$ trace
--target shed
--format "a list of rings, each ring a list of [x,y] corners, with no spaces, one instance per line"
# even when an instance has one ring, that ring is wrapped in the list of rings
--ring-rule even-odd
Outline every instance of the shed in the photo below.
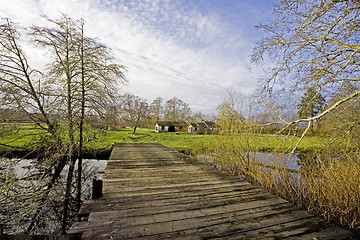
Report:
[[[217,131],[217,127],[215,123],[211,121],[202,121],[204,122],[191,123],[189,124],[188,129],[188,133],[197,134],[211,133],[215,133]]]
[[[187,124],[184,122],[176,122],[164,121],[160,121],[155,123],[155,131],[158,132],[176,132],[181,130],[185,128]]]

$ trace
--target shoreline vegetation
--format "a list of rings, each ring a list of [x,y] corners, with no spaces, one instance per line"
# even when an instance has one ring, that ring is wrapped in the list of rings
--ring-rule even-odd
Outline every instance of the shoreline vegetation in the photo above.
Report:
[[[190,134],[182,132],[166,133],[158,133],[151,129],[138,129],[136,134],[132,134],[133,130],[129,128],[115,130],[88,130],[84,136],[84,158],[108,159],[111,153],[112,146],[117,143],[158,143],[183,153],[201,157],[203,161],[216,167],[242,177],[255,184],[260,185],[272,193],[314,213],[338,224],[354,232],[359,234],[360,222],[358,207],[360,203],[360,191],[358,183],[360,176],[360,164],[358,160],[360,156],[355,142],[344,141],[344,139],[325,137],[305,136],[298,145],[299,137],[293,135],[259,134],[238,129],[233,129],[225,134],[204,135]],[[28,128],[15,130],[0,139],[0,151],[8,156],[34,157],[42,151],[40,139],[46,139],[46,135],[42,135],[41,130]],[[298,170],[291,170],[292,149],[297,146],[295,153],[300,161]],[[263,154],[252,154],[250,153],[265,152],[269,154],[270,159],[264,159]]]
[[[228,135],[216,135],[189,134],[184,132],[162,133],[158,133],[151,129],[138,129],[136,134],[132,134],[133,130],[129,128],[125,128],[117,130],[111,130],[93,131],[89,133],[85,137],[83,154],[85,158],[106,159],[110,156],[113,145],[117,143],[158,143],[183,153],[195,155],[202,152],[216,147],[217,143],[222,142],[226,139],[237,137]],[[31,128],[14,130],[6,136],[2,136],[0,140],[0,155],[8,157],[37,158],[43,150],[41,138],[47,138],[43,136],[42,130]],[[289,137],[285,135],[267,134],[253,134],[247,135],[247,139],[251,139],[252,143],[247,148],[248,151],[264,152],[287,152],[291,151],[299,139],[299,137]],[[328,137],[306,136],[296,148],[296,153],[306,153],[322,149],[332,143],[333,148],[337,148],[340,141],[337,139]],[[244,136],[239,135],[238,138],[243,140]]]

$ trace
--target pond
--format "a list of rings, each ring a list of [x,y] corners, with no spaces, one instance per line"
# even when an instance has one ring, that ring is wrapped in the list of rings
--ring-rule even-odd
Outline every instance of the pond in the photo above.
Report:
[[[251,163],[258,163],[270,168],[276,166],[280,166],[284,168],[284,170],[296,171],[300,171],[304,163],[304,156],[300,154],[285,154],[265,152],[245,152],[244,155],[247,160]],[[215,162],[215,167],[220,168],[220,165],[216,163],[216,155],[211,157],[204,155],[200,155],[196,157],[205,163],[211,162]]]
[[[16,177],[20,177],[26,175],[29,171],[37,169],[36,168],[36,159],[20,159],[14,158],[10,159],[6,158],[1,158],[0,161],[0,172],[2,172],[10,166],[13,170]],[[87,168],[92,169],[93,172],[97,173],[97,172],[105,169],[107,165],[108,160],[86,159],[83,160],[83,165]],[[77,161],[76,164],[77,166]]]
[[[31,175],[38,175],[42,173],[40,173],[36,163],[37,163],[36,159],[22,159],[12,158],[14,159],[0,158],[0,174],[4,174],[6,172],[11,173],[12,177],[20,179],[25,179]],[[88,199],[91,192],[92,180],[94,175],[100,171],[104,170],[107,166],[108,160],[87,159],[83,159],[83,183],[86,199]],[[62,172],[62,176],[67,175],[68,169],[67,165]],[[75,164],[75,169],[77,169],[77,160]]]
[[[272,166],[276,165],[284,167],[286,169],[298,171],[300,171],[302,166],[302,160],[301,162],[302,157],[298,154],[291,154],[293,155],[287,154],[274,153],[266,152],[249,152],[251,161],[255,161],[263,164],[266,166]]]
[[[36,196],[38,190],[45,189],[44,184],[49,181],[49,176],[45,177],[39,167],[35,159],[14,159],[0,158],[0,232],[14,234],[23,232],[30,223],[32,215],[37,208],[42,195]],[[44,219],[38,226],[33,234],[46,234],[51,233],[59,229],[60,220],[62,206],[62,202],[64,197],[64,190],[68,169],[67,165],[62,172],[61,177],[57,181],[56,187],[52,189],[51,193],[47,198],[49,199],[47,205],[44,209]],[[83,201],[91,198],[92,188],[92,180],[94,175],[98,172],[106,168],[108,160],[84,159],[82,164],[83,168],[82,179],[82,199]],[[75,200],[76,192],[74,187],[72,195]],[[12,219],[22,219],[21,222],[12,221]],[[16,204],[20,204],[24,207],[16,207]],[[33,196],[31,202],[29,196]],[[26,213],[26,217],[20,217]],[[75,176],[73,182],[75,187]],[[77,170],[77,161],[75,167]]]

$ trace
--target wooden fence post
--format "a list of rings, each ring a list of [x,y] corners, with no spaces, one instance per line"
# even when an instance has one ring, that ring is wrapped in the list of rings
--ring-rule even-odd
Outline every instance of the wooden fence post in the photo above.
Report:
[[[93,180],[92,197],[92,199],[96,199],[101,197],[102,195],[103,182],[102,180],[104,172],[105,171],[100,171],[94,176]]]

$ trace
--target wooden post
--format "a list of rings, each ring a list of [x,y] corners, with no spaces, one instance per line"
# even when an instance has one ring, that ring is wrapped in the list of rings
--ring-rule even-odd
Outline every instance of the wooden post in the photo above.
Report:
[[[93,180],[92,197],[92,199],[96,199],[101,197],[102,195],[103,182],[102,180],[104,172],[105,171],[100,171],[94,176]]]

